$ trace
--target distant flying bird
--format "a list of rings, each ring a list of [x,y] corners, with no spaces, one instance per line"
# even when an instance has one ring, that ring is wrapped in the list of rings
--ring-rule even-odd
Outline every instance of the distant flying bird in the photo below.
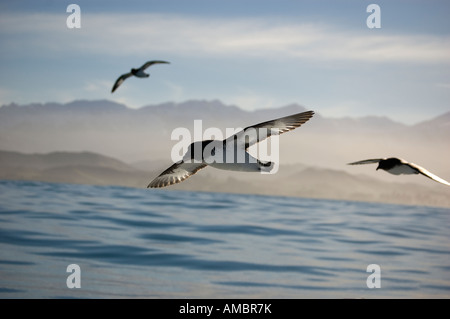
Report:
[[[138,69],[136,69],[132,68],[130,72],[122,75],[117,79],[112,89],[111,93],[112,93],[128,78],[132,76],[135,76],[141,78],[146,78],[150,76],[150,75],[144,72],[146,68],[154,64],[159,64],[163,63],[168,64],[171,62],[161,61],[148,61]]]
[[[163,172],[151,182],[147,187],[154,188],[160,188],[182,182],[202,169],[208,166],[224,170],[251,172],[259,172],[263,171],[270,172],[273,167],[274,162],[268,162],[264,163],[254,157],[248,153],[248,148],[253,145],[264,140],[272,135],[278,135],[292,130],[299,127],[310,119],[314,113],[313,111],[307,111],[254,125],[250,126],[223,140],[204,140],[191,143],[183,159],[174,164]],[[222,160],[231,158],[232,155],[232,161]]]
[[[397,158],[389,158],[371,159],[348,163],[348,165],[368,164],[373,163],[378,163],[376,170],[382,169],[390,173],[395,175],[406,174],[421,174],[433,180],[446,185],[450,186],[450,183],[439,177],[433,174],[424,168],[416,164],[408,162],[402,159]]]

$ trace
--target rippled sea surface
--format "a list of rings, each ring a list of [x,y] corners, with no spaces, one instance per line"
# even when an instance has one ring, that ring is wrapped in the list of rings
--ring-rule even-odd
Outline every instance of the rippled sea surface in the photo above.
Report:
[[[0,298],[450,298],[450,209],[438,208],[250,195],[141,189],[32,182],[0,181]],[[66,271],[69,264],[79,264],[81,288],[67,288],[67,278],[73,274]],[[370,281],[382,284],[380,288],[367,288],[367,278],[379,274],[379,278]],[[379,265],[380,272],[367,272],[367,265]]]

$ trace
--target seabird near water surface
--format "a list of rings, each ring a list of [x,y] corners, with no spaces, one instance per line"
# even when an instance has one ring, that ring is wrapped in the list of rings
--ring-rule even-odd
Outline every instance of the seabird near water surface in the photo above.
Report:
[[[443,179],[433,174],[424,168],[416,164],[408,162],[402,159],[393,157],[389,158],[370,159],[349,163],[347,165],[354,165],[365,164],[378,163],[376,170],[382,169],[390,173],[395,175],[406,174],[421,174],[433,180],[446,185],[450,186],[450,183]]]
[[[223,140],[204,140],[191,143],[182,159],[174,164],[164,171],[147,186],[149,188],[159,188],[169,186],[183,181],[196,173],[200,170],[208,166],[224,170],[248,172],[270,172],[274,164],[273,162],[262,162],[248,153],[248,148],[255,144],[264,140],[272,135],[278,135],[292,130],[299,127],[310,119],[314,114],[313,110],[304,112],[268,121],[250,126]]]
[[[152,60],[154,61],[149,61],[142,65],[140,68],[136,69],[132,68],[130,72],[128,73],[122,74],[115,82],[111,92],[112,93],[128,78],[132,76],[135,76],[141,78],[146,78],[150,76],[149,74],[144,72],[147,68],[154,64],[158,64],[165,63],[163,64],[168,64],[171,62],[156,60]]]

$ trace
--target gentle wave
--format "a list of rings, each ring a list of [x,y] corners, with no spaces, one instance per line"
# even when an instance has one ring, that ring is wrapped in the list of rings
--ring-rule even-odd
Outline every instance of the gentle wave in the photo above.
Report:
[[[450,222],[450,210],[443,208],[406,206],[356,202],[252,195],[138,189],[110,186],[94,186],[11,181],[0,181],[0,298],[113,298],[117,297],[164,298],[305,298],[312,297],[335,298],[354,298],[403,297],[409,298],[450,297],[450,239],[448,233]],[[66,285],[68,264],[78,264],[82,271],[82,288],[70,290]],[[381,268],[381,289],[369,289],[366,284],[368,264],[378,264]]]

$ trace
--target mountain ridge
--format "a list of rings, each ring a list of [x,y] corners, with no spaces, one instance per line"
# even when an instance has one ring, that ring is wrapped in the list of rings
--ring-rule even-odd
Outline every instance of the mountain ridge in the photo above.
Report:
[[[85,151],[107,155],[126,163],[143,162],[158,162],[170,164],[172,147],[179,141],[172,134],[176,128],[186,128],[191,133],[190,142],[194,142],[194,120],[202,119],[202,134],[206,133],[207,128],[214,127],[220,129],[225,136],[227,128],[239,128],[310,109],[300,104],[292,103],[278,108],[247,111],[233,105],[227,105],[218,100],[190,100],[178,103],[172,102],[150,105],[137,109],[130,108],[123,104],[107,100],[78,100],[63,104],[52,103],[20,105],[12,104],[0,107],[0,149],[28,153],[46,153],[58,151],[78,152]],[[398,177],[382,175],[369,165],[362,167],[347,167],[346,163],[369,158],[392,157],[400,157],[425,167],[442,178],[450,181],[450,169],[447,164],[450,154],[448,143],[450,128],[448,124],[449,111],[440,116],[425,120],[415,125],[402,124],[383,116],[328,118],[321,115],[320,110],[312,109],[316,112],[313,118],[297,129],[282,135],[279,140],[279,159],[284,164],[302,164],[367,174],[372,177],[395,181]],[[425,182],[418,178],[414,182],[425,186]]]
[[[310,109],[298,103],[291,103],[271,108],[258,109],[249,111],[232,104],[226,104],[217,99],[208,100],[206,99],[192,99],[181,102],[175,102],[171,101],[155,104],[147,104],[137,108],[131,108],[122,103],[120,103],[107,99],[93,100],[79,99],[64,103],[53,102],[39,103],[32,103],[20,105],[14,102],[7,104],[0,105],[0,112],[14,110],[27,111],[32,110],[47,111],[66,110],[70,110],[75,108],[79,111],[83,110],[91,112],[100,110],[113,111],[131,111],[142,112],[167,110],[173,108],[177,111],[187,108],[192,109],[217,111],[224,107],[228,111],[232,110],[250,114],[271,112],[275,111],[284,110],[296,111],[301,112]],[[391,119],[385,115],[369,115],[357,117],[341,116],[343,117],[331,117],[327,119],[340,120],[346,120],[351,119],[355,120],[377,119],[386,121],[404,126],[420,126],[431,122],[433,124],[444,122],[450,126],[450,110],[441,114],[413,124],[405,124]]]
[[[404,182],[392,182],[384,181],[360,174],[353,174],[340,170],[302,165],[281,165],[278,173],[269,175],[223,171],[212,168],[206,168],[182,183],[162,189],[169,191],[174,190],[205,191],[314,198],[388,203],[399,204],[450,207],[450,199],[446,186],[430,183],[426,186],[417,185]],[[149,182],[165,168],[164,163],[156,163],[146,169],[134,167],[111,157],[89,152],[60,152],[33,154],[28,154],[17,152],[0,151],[0,179],[7,180],[28,180],[61,183],[96,185],[114,185],[145,189]],[[266,185],[279,185],[275,187],[266,187]],[[36,158],[42,159],[36,162]]]

